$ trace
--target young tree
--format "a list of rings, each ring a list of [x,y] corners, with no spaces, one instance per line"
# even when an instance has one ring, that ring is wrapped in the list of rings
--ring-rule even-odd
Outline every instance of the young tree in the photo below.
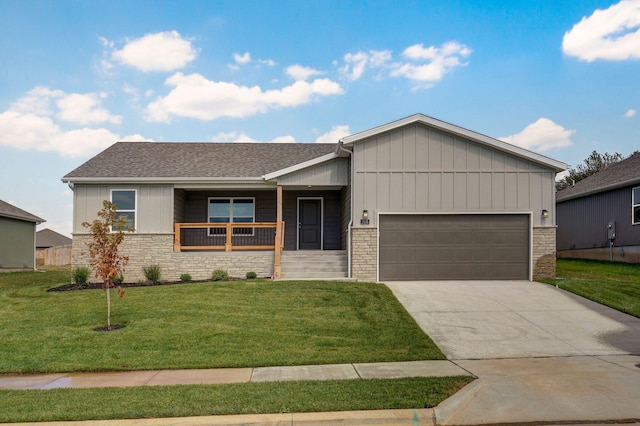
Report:
[[[600,154],[594,150],[584,161],[575,168],[569,168],[569,175],[556,183],[556,190],[559,191],[574,184],[575,183],[588,177],[607,167],[612,164],[619,162],[624,159],[623,155],[619,153],[610,154],[608,153]]]
[[[128,256],[123,256],[118,252],[118,248],[124,238],[124,232],[122,231],[125,227],[127,218],[123,217],[116,219],[116,205],[107,200],[104,200],[102,210],[97,213],[99,218],[90,223],[86,221],[82,223],[83,227],[88,228],[92,239],[87,245],[89,249],[90,259],[89,263],[95,271],[95,276],[102,279],[104,289],[105,289],[107,301],[107,330],[111,331],[110,313],[111,315],[111,288],[114,287],[113,280],[120,277],[128,260]],[[118,285],[117,290],[120,299],[124,294],[124,290]],[[129,229],[130,233],[134,229]]]

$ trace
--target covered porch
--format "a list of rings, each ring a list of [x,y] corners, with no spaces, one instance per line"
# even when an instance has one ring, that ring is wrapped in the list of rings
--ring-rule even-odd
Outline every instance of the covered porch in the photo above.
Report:
[[[258,188],[209,189],[195,188],[174,188],[174,234],[173,253],[222,252],[272,252],[274,260],[273,267],[273,277],[282,278],[282,253],[302,251],[311,252],[342,252],[346,251],[347,229],[349,220],[348,187],[314,187],[310,185],[304,187],[278,185],[270,189]]]

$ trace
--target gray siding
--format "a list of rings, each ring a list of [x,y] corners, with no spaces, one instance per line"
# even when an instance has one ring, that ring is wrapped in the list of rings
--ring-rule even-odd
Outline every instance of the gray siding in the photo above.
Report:
[[[614,247],[640,245],[640,225],[632,225],[632,186],[566,201],[557,204],[557,249],[561,250],[609,247],[607,224],[612,221],[616,222],[616,238],[614,242]]]
[[[97,218],[97,212],[101,210],[103,201],[110,199],[110,190],[115,189],[133,189],[137,191],[137,207],[136,212],[137,216],[136,233],[169,233],[173,232],[174,211],[173,206],[173,186],[165,185],[76,185],[74,189],[74,210],[73,233],[86,233],[86,229],[81,224],[85,221],[90,222]]]
[[[453,135],[418,124],[414,124],[356,143],[354,147],[353,217],[359,217],[364,209],[369,211],[372,226],[376,226],[376,212],[533,212],[533,226],[553,225],[554,185],[555,171]],[[549,210],[550,218],[542,224],[541,209]]]
[[[35,223],[3,217],[0,217],[0,268],[35,268]]]
[[[306,185],[321,186],[343,186],[348,184],[348,159],[344,158],[338,158],[333,160],[287,175],[278,178],[278,184],[288,186]]]

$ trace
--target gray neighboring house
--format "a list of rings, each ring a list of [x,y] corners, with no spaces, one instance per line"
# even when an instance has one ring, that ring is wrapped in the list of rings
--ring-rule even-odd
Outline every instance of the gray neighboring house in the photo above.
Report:
[[[557,202],[556,206],[558,227],[557,246],[557,256],[563,258],[579,258],[599,260],[607,260],[611,258],[616,261],[635,263],[640,263],[640,152],[618,163],[612,165],[558,192],[556,196]]]
[[[226,269],[232,276],[243,277],[249,271],[278,278],[350,278],[373,281],[447,279],[533,279],[555,275],[555,174],[567,168],[564,163],[421,114],[415,115],[346,137],[332,144],[210,143],[171,143],[117,142],[62,178],[74,191],[73,244],[73,266],[87,265],[86,243],[90,237],[80,223],[93,220],[105,200],[113,201],[135,232],[126,234],[123,250],[130,258],[125,280],[143,279],[142,267],[160,263],[164,279],[175,280],[184,272],[199,280],[210,277],[213,269]]]
[[[4,201],[0,200],[0,269],[35,269],[36,264],[35,257],[35,240],[36,226],[41,223],[45,222],[45,220]]]
[[[71,245],[72,243],[72,239],[50,229],[46,228],[36,232],[36,250],[42,250],[50,248]]]

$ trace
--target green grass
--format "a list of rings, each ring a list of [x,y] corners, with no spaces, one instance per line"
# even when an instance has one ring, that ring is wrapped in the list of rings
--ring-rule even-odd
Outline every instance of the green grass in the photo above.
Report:
[[[250,414],[385,409],[422,408],[427,404],[434,406],[474,379],[470,377],[451,377],[447,378],[420,378],[299,382],[256,383],[248,384],[172,386],[123,388],[67,389],[16,391],[0,391],[0,422],[72,421],[76,420],[174,417],[233,414]]]
[[[557,259],[557,278],[543,281],[607,306],[640,318],[640,265],[622,263],[567,259]]]
[[[70,282],[68,269],[48,272],[0,273],[0,373],[18,373],[240,367],[443,359],[444,355],[419,328],[385,285],[371,283],[302,281],[298,282],[247,281],[183,284],[127,289],[123,299],[112,298],[112,324],[126,325],[124,329],[108,332],[95,332],[94,328],[106,325],[106,303],[103,289],[46,293],[47,288]]]

